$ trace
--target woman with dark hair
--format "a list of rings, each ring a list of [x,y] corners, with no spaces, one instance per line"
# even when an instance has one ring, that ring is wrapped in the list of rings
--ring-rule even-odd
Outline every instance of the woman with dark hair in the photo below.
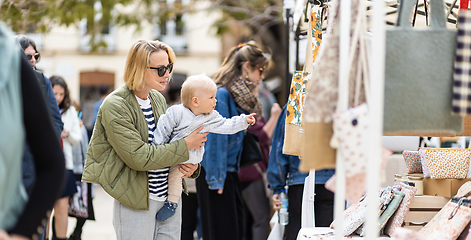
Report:
[[[53,123],[57,139],[60,140],[60,134],[63,129],[63,125],[57,104],[49,79],[45,77],[43,73],[37,70],[34,70],[35,75],[34,79],[39,81],[43,95],[46,101],[46,105],[48,106],[49,110],[50,117]],[[32,152],[28,143],[27,142],[24,152],[22,162],[22,173],[23,183],[28,193],[31,194],[32,189],[34,185],[35,177],[36,179],[35,172],[34,161]],[[37,52],[36,45],[33,40],[25,36],[16,36],[16,40],[19,45],[24,52],[29,62],[31,68],[35,69],[37,61],[39,61],[40,57],[39,52]]]
[[[244,219],[244,209],[239,180],[238,176],[239,164],[238,156],[241,150],[244,132],[240,132],[232,135],[225,135],[209,133],[202,165],[201,176],[196,180],[198,201],[200,205],[203,239],[208,240],[232,239],[236,240],[243,239],[245,234]],[[213,77],[219,86],[216,96],[218,102],[215,109],[225,118],[230,118],[241,113],[256,113],[258,118],[262,116],[262,104],[253,91],[264,77],[263,73],[269,61],[253,40],[239,45],[231,50],[218,71]]]
[[[32,65],[33,69],[36,69],[36,63],[39,62],[40,58],[41,58],[40,54],[37,50],[37,48],[35,42],[31,39],[23,35],[20,35],[16,37],[18,42],[25,53],[26,56],[30,64]]]
[[[73,194],[77,192],[73,170],[73,166],[72,145],[79,145],[82,138],[82,135],[79,121],[76,109],[71,105],[70,94],[66,82],[62,77],[56,76],[52,76],[50,79],[64,125],[64,129],[61,133],[61,137],[63,141],[63,150],[66,162],[66,171],[67,169],[66,178],[62,194],[55,204],[54,209],[53,234],[53,239],[66,239],[68,220],[68,205],[69,199]]]

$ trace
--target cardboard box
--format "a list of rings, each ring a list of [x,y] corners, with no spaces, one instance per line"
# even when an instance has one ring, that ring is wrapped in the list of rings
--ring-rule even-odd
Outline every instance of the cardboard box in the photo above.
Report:
[[[440,196],[450,198],[456,195],[457,192],[460,187],[465,183],[469,181],[471,181],[471,178],[459,179],[438,179],[424,178],[424,195]]]

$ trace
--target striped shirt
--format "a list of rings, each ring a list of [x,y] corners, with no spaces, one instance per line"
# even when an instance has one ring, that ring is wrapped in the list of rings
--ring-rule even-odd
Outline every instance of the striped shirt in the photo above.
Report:
[[[148,170],[149,186],[149,198],[153,200],[160,201],[165,201],[167,197],[168,191],[168,179],[169,167],[156,170]],[[146,120],[148,123],[148,144],[153,146],[154,138],[154,133],[156,126],[151,104],[149,98],[143,100],[136,96],[136,98],[142,110]]]

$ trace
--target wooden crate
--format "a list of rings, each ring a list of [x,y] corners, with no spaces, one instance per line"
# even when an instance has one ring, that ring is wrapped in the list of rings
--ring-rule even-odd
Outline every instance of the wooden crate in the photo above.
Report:
[[[415,196],[411,201],[409,210],[406,214],[404,221],[406,227],[418,231],[430,221],[443,207],[450,199],[445,197],[437,196],[424,195],[422,196]]]

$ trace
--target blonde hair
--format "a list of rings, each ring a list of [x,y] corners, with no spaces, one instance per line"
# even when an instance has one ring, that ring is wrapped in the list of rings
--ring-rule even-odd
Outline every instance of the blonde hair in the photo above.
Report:
[[[198,74],[200,75],[195,75],[188,77],[186,81],[182,84],[181,93],[181,99],[182,103],[185,107],[190,108],[191,104],[191,99],[195,96],[197,91],[206,90],[212,90],[217,88],[217,87],[214,81],[209,77],[204,74]]]
[[[174,63],[176,57],[174,52],[172,48],[164,43],[157,40],[155,41],[138,40],[131,48],[128,53],[126,62],[125,66],[124,77],[124,81],[130,90],[142,90],[145,84],[144,82],[144,78],[150,59],[150,55],[155,52],[161,51],[161,50],[165,51],[168,55],[170,63]]]

